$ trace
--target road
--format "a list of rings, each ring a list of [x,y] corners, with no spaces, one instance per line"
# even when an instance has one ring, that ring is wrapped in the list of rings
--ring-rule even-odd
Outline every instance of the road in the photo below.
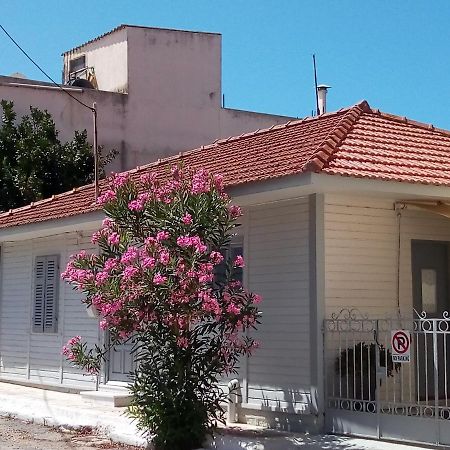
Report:
[[[135,447],[111,443],[109,439],[96,435],[89,429],[79,430],[76,432],[62,428],[58,429],[12,419],[0,417],[0,450],[93,450],[97,449],[108,450],[143,450]]]

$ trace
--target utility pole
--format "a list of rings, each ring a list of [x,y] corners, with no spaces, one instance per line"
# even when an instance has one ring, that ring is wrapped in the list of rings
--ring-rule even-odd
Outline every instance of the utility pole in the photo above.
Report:
[[[94,187],[95,193],[94,195],[96,203],[98,198],[99,193],[98,174],[98,149],[97,114],[97,107],[95,101],[92,108],[93,118],[93,142],[94,150],[93,148],[94,156]]]

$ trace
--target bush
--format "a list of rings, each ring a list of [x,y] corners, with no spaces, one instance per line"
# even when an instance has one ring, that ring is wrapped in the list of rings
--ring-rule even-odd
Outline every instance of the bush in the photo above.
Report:
[[[85,303],[98,309],[101,317],[100,327],[109,331],[112,346],[133,340],[133,353],[137,363],[130,385],[133,400],[128,412],[137,422],[138,427],[150,437],[158,450],[190,450],[201,446],[205,439],[224,418],[220,405],[227,397],[217,384],[223,376],[237,372],[239,358],[252,352],[257,343],[246,332],[257,324],[259,296],[245,291],[240,282],[234,279],[234,272],[245,264],[241,255],[233,261],[225,261],[223,256],[235,229],[241,208],[230,205],[230,200],[224,192],[222,178],[201,170],[194,172],[173,166],[170,175],[163,175],[164,182],[154,173],[142,175],[138,183],[125,173],[112,177],[109,189],[99,198],[107,217],[92,239],[101,249],[101,255],[81,253],[73,257],[62,277],[86,294]],[[73,362],[93,373],[99,369],[98,361],[105,358],[107,349],[88,349],[77,336],[62,350]],[[220,279],[214,275],[220,266],[225,275]]]

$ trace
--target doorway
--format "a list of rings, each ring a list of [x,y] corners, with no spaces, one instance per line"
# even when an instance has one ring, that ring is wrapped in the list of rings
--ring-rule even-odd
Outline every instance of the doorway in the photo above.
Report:
[[[449,244],[445,242],[427,241],[412,241],[412,275],[413,305],[416,312],[423,318],[418,324],[421,329],[416,335],[416,349],[420,349],[416,356],[416,369],[417,385],[419,400],[427,401],[435,398],[437,391],[440,400],[446,397],[446,385],[447,363],[450,359],[450,346],[449,335],[442,330],[434,330],[435,327],[439,327],[440,322],[432,319],[439,319],[444,317],[444,313],[450,310],[448,286],[448,268]],[[435,379],[438,379],[438,391],[435,390]],[[436,358],[438,363],[436,368]]]

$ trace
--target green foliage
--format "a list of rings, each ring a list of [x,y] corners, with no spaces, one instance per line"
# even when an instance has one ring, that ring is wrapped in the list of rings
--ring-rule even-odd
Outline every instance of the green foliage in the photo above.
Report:
[[[93,181],[94,160],[92,147],[88,142],[86,130],[82,131],[76,131],[72,140],[61,144],[52,116],[47,112],[30,106],[30,114],[24,116],[18,121],[12,102],[3,99],[0,103],[2,111],[0,131],[0,211],[22,206],[30,203],[89,183]],[[100,175],[104,177],[104,167],[115,155],[114,151],[100,158]]]

